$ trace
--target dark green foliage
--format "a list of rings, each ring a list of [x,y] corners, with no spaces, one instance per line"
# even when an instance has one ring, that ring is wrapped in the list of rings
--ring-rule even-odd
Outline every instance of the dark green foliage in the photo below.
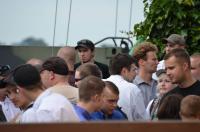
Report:
[[[142,39],[150,41],[156,44],[161,52],[162,51],[163,51],[164,46],[162,43],[162,38],[168,37],[169,35],[174,33],[179,34],[180,34],[186,37],[186,39],[188,46],[187,50],[188,50],[190,54],[194,53],[195,52],[200,52],[200,0],[153,0],[149,3],[148,0],[143,0],[144,6],[144,11],[145,19],[144,21],[139,23],[134,26],[134,36],[135,34],[137,40],[141,40]]]

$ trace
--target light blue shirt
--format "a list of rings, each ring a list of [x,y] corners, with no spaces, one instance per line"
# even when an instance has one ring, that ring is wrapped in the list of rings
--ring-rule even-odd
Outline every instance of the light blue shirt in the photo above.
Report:
[[[146,83],[141,77],[137,75],[134,80],[133,83],[138,86],[139,90],[140,89],[142,93],[142,95],[144,99],[145,108],[146,108],[149,102],[156,97],[156,93],[157,81],[153,79],[152,80],[150,84]]]

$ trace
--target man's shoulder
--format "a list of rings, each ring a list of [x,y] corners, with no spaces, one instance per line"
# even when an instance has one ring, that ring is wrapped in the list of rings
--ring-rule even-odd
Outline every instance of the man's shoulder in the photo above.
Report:
[[[74,69],[78,68],[81,64],[79,61],[78,63],[74,64]]]
[[[194,84],[195,87],[200,87],[200,81],[198,79]]]
[[[115,109],[112,114],[112,118],[115,119],[127,119],[127,118],[124,112],[123,114],[122,111],[120,111],[116,109]]]
[[[48,89],[46,89],[50,92],[48,96],[44,97],[41,101],[40,105],[46,107],[50,107],[50,105],[54,105],[59,106],[65,104],[69,104],[69,100],[67,98],[60,94],[52,91]]]
[[[166,93],[166,95],[175,94],[180,92],[180,88],[181,87],[177,86],[176,87]]]
[[[98,66],[101,67],[108,68],[108,66],[106,64],[95,61],[94,63]]]

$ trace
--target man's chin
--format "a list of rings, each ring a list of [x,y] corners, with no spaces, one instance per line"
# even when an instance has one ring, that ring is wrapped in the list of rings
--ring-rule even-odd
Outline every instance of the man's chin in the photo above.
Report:
[[[89,61],[84,60],[81,62],[86,63],[91,62]]]

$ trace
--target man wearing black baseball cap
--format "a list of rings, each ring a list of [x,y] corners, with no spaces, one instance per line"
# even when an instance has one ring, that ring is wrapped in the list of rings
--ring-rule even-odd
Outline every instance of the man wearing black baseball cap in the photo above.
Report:
[[[77,42],[77,46],[75,48],[78,52],[79,57],[80,61],[79,63],[76,63],[74,67],[75,67],[75,69],[80,66],[80,65],[84,63],[88,63],[88,62],[96,64],[100,69],[102,71],[103,79],[105,79],[109,77],[110,76],[109,72],[108,67],[107,65],[101,63],[94,60],[95,53],[94,50],[95,52],[95,47],[93,42],[87,39],[82,39],[84,40],[81,40]]]
[[[25,65],[21,65],[14,69],[13,74],[12,72],[13,79],[16,84],[17,88],[19,89],[18,92],[22,94],[27,98],[34,102],[32,107],[25,111],[22,115],[20,119],[21,124],[22,123],[45,122],[60,122],[75,121],[79,121],[78,117],[76,114],[72,105],[68,100],[68,99],[63,96],[59,94],[54,93],[49,90],[43,90],[42,85],[41,78],[38,70],[33,66],[29,64],[23,64]]]

